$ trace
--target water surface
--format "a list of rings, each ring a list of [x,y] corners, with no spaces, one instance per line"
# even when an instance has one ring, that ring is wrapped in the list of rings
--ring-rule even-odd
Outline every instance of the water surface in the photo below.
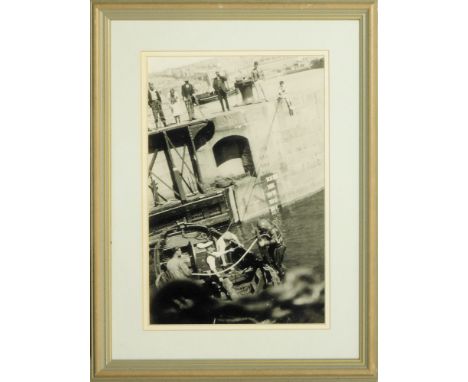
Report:
[[[302,267],[312,269],[317,272],[323,273],[324,267],[324,246],[325,242],[324,211],[324,190],[290,205],[282,208],[279,214],[274,220],[278,227],[281,231],[287,248],[284,264],[287,268]],[[230,231],[236,234],[247,248],[255,237],[254,230],[257,219],[249,222],[245,222],[230,228]],[[271,216],[264,216],[271,220]]]

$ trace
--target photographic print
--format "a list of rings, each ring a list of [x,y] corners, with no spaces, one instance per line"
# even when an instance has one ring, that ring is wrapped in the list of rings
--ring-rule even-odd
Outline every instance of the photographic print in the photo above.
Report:
[[[142,126],[144,138],[144,169],[145,215],[147,248],[144,261],[144,315],[148,329],[200,324],[216,328],[231,325],[256,328],[277,325],[285,329],[298,324],[321,326],[328,324],[328,172],[328,53],[324,51],[301,52],[245,52],[173,53],[147,52],[142,55]]]

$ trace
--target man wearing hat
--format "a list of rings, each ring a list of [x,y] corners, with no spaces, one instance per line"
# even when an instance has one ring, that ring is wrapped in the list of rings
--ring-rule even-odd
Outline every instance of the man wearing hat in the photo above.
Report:
[[[228,252],[232,251],[230,250],[224,251],[217,251],[215,247],[215,245],[212,241],[208,241],[206,242],[197,244],[197,248],[202,249],[206,249],[207,254],[206,257],[206,261],[210,269],[213,273],[217,273],[216,262],[217,257],[218,258],[222,258],[221,259],[223,266],[227,266],[226,260],[224,255]]]
[[[189,118],[189,120],[195,120],[194,113],[194,108],[195,94],[195,90],[192,84],[190,84],[188,79],[187,78],[181,88],[181,93],[186,106]]]
[[[206,242],[197,244],[197,248],[202,249],[206,249],[207,253],[206,257],[206,261],[210,269],[214,274],[212,280],[221,287],[221,288],[228,297],[229,298],[234,299],[238,297],[238,295],[235,289],[231,280],[225,275],[219,274],[216,265],[216,259],[221,258],[223,267],[227,266],[226,260],[224,255],[232,250],[232,249],[225,251],[219,251],[215,250],[215,245],[211,240]]]
[[[225,248],[232,250],[237,247],[238,247],[242,246],[237,236],[229,231],[225,231],[216,241],[216,250],[219,252],[228,252]]]
[[[261,91],[263,98],[264,101],[267,101],[264,90],[262,85],[264,76],[262,71],[258,68],[258,61],[254,61],[254,67],[252,70],[251,75],[252,79],[254,82],[254,86],[256,90],[257,96],[257,100],[261,99],[260,98],[259,90]]]
[[[228,89],[226,83],[227,79],[225,76],[221,76],[221,74],[217,70],[216,75],[216,76],[213,81],[213,85],[212,85],[214,90],[217,95],[222,107],[222,110],[224,113],[225,109],[223,101],[225,102],[227,110],[229,111],[230,109],[228,101],[227,96]]]
[[[149,81],[148,86],[148,104],[152,110],[155,121],[156,128],[158,128],[158,116],[159,116],[164,126],[166,126],[166,121],[162,108],[162,100],[160,94],[155,88],[153,83]]]

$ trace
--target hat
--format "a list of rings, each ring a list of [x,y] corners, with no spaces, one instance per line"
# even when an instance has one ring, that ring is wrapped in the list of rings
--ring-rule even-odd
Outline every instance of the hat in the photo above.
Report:
[[[208,241],[204,243],[199,243],[195,246],[200,249],[204,249],[214,245],[212,241]]]

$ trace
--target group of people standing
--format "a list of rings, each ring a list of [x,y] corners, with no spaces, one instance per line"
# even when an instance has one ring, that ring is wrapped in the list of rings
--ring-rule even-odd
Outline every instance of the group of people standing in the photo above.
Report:
[[[170,89],[169,98],[169,102],[174,121],[176,124],[181,123],[181,116],[184,112],[182,102],[183,99],[189,120],[195,120],[195,106],[199,106],[198,100],[195,95],[196,91],[193,85],[187,80],[185,80],[180,92],[182,99],[182,101],[174,89]],[[160,92],[156,90],[153,82],[148,82],[148,105],[152,110],[156,126],[158,129],[160,121],[164,127],[167,126],[167,121],[162,106],[162,98]],[[228,92],[227,77],[222,75],[218,70],[212,84],[214,92],[220,101],[223,112],[230,111],[230,107],[228,99]]]
[[[181,116],[184,112],[182,101],[184,102],[189,120],[195,120],[195,106],[199,106],[198,100],[195,95],[196,91],[193,85],[186,79],[181,87],[181,100],[174,89],[170,89],[169,98],[170,108],[176,124],[181,123]],[[160,121],[164,127],[168,124],[162,106],[162,98],[159,91],[155,90],[154,83],[149,82],[148,87],[148,105],[152,110],[156,126],[158,129]],[[223,112],[230,111],[230,107],[228,99],[228,94],[229,90],[227,82],[227,77],[216,71],[216,75],[212,83],[212,88],[220,103]],[[263,87],[264,79],[263,73],[259,67],[259,63],[255,60],[250,76],[253,81],[253,85],[256,91],[258,100],[268,101]],[[286,105],[290,115],[294,114],[294,109],[291,101],[287,94],[284,81],[280,81],[280,85],[277,97],[277,101]]]
[[[169,97],[168,97],[171,110],[175,123],[181,123],[181,116],[184,112],[182,102],[183,99],[189,119],[190,120],[195,120],[194,105],[198,104],[195,95],[195,90],[192,84],[186,79],[184,83],[181,87],[182,101],[180,98],[174,88],[170,89]],[[160,128],[160,121],[164,127],[167,126],[167,121],[162,106],[162,98],[160,92],[156,90],[153,82],[148,82],[148,105],[152,110],[155,122],[156,128]]]
[[[181,123],[181,115],[184,113],[182,99],[184,101],[189,120],[195,120],[195,106],[199,106],[198,100],[195,95],[196,91],[193,85],[187,80],[185,80],[180,92],[182,100],[180,98],[174,88],[170,89],[168,100],[169,100],[170,108],[176,124]],[[156,90],[153,82],[148,82],[148,104],[152,111],[157,129],[160,127],[160,122],[164,127],[168,125],[162,106],[163,102],[160,92]],[[228,94],[227,77],[222,75],[218,72],[216,72],[216,77],[214,78],[212,86],[215,93],[217,95],[222,107],[222,111],[230,111],[230,108],[228,100]]]

